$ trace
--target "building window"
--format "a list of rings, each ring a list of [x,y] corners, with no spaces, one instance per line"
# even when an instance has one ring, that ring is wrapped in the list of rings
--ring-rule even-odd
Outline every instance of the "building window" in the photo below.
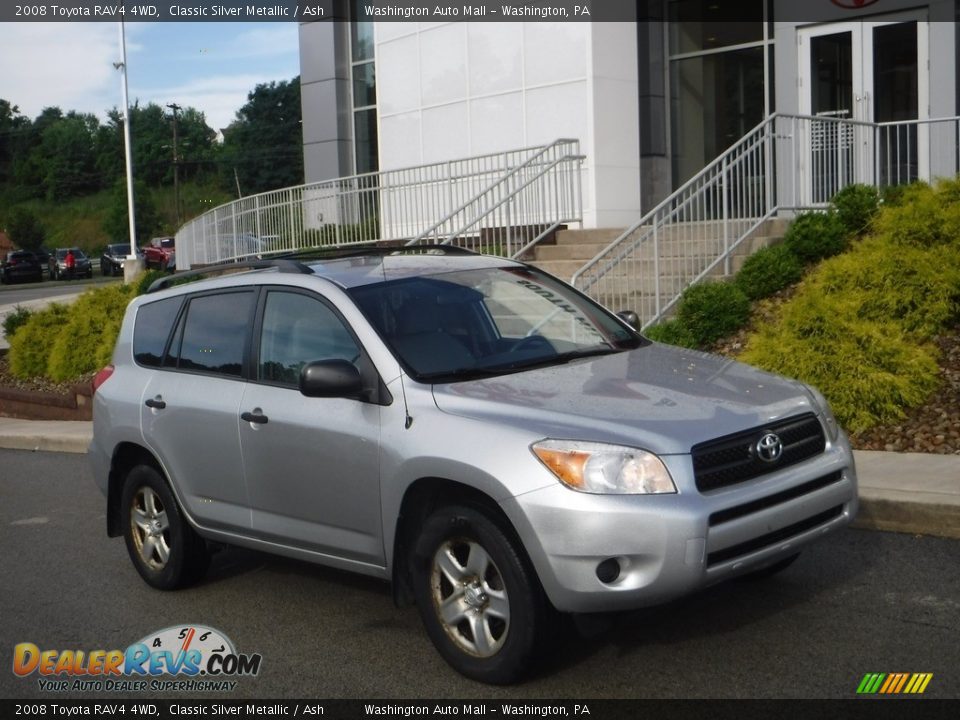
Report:
[[[768,0],[672,0],[669,5],[670,94],[672,178],[674,188],[680,186],[764,119],[773,110],[772,97],[773,60],[771,31],[772,5]]]
[[[357,175],[379,170],[376,101],[376,81],[374,55],[373,28],[372,22],[362,19],[358,0],[351,3],[351,77],[354,136],[355,168]]]

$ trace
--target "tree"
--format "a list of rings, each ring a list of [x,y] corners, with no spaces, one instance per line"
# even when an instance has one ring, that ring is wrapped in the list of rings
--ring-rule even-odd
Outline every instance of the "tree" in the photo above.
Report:
[[[134,183],[134,205],[137,246],[142,245],[152,238],[160,225],[160,217],[151,193],[144,181],[137,179]],[[111,242],[120,243],[129,242],[129,218],[126,182],[122,179],[115,184],[111,206],[103,225],[104,231],[110,236]]]
[[[14,207],[8,214],[6,226],[7,233],[14,244],[23,250],[36,250],[43,245],[45,238],[45,232],[36,215],[31,211],[22,207]]]
[[[96,170],[94,141],[100,124],[94,115],[71,113],[50,125],[42,131],[41,140],[38,150],[40,171],[47,199],[55,201],[78,197],[100,189],[102,181]]]
[[[21,115],[18,107],[3,99],[0,99],[0,184],[8,182],[12,179],[12,166],[17,152],[21,144],[24,133],[29,131],[30,120]]]
[[[243,194],[251,194],[303,183],[303,149],[299,76],[287,82],[282,81],[258,85],[248,96],[248,102],[237,112],[235,121],[224,131],[224,163],[228,176],[225,180],[232,185],[236,171]]]

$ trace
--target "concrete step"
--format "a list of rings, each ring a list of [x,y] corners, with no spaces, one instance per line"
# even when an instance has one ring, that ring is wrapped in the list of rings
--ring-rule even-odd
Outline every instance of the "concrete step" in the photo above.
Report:
[[[559,230],[556,234],[556,241],[557,245],[608,245],[614,240],[622,234],[625,228],[596,228],[592,229],[567,229]]]

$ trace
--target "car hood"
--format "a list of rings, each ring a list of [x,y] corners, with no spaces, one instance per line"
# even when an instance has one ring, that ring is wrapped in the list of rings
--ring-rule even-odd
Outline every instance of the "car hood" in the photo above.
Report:
[[[660,454],[688,454],[694,444],[799,414],[820,411],[801,383],[773,375],[731,360],[695,351],[654,343],[631,351],[486,379],[438,385],[432,389],[438,409],[449,414],[518,427],[546,437],[621,443],[641,447]]]

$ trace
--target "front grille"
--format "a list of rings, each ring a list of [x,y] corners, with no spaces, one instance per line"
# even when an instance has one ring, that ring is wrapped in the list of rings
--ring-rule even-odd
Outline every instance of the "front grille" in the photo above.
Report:
[[[812,412],[699,444],[691,449],[697,489],[703,492],[714,490],[745,481],[816,456],[824,451],[826,443],[821,423]],[[762,437],[771,432],[776,434],[782,442],[782,453],[776,461],[768,462],[761,459],[755,451],[756,444]]]
[[[787,527],[781,529],[725,549],[716,551],[708,554],[707,561],[708,568],[715,565],[783,541],[841,516],[843,512],[843,505],[839,505]]]
[[[781,492],[761,498],[757,500],[713,513],[709,516],[709,526],[714,527],[739,518],[789,501],[832,485],[840,481],[843,477],[842,471],[836,471],[822,477]]]

